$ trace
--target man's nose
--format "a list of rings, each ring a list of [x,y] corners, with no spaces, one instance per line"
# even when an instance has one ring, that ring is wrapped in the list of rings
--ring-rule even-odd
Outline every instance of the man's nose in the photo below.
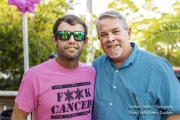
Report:
[[[68,41],[72,42],[76,42],[75,41],[73,34],[71,34],[69,40]]]
[[[108,41],[111,42],[115,40],[115,39],[113,34],[109,34],[108,37]]]

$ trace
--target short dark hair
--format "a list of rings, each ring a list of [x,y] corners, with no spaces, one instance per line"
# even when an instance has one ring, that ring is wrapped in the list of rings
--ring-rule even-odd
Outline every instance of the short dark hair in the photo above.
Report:
[[[87,36],[88,32],[87,25],[86,24],[82,19],[75,15],[70,14],[68,15],[58,18],[53,27],[53,34],[55,35],[58,29],[58,26],[63,22],[65,22],[71,25],[80,24],[82,25]]]

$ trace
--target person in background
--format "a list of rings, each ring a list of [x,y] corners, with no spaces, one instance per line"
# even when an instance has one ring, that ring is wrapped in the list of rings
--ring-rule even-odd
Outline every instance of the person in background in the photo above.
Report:
[[[57,57],[57,54],[55,53],[51,53],[48,58],[48,59],[52,59]]]
[[[171,64],[167,60],[163,58],[148,52],[140,50],[136,43],[130,42],[131,34],[131,29],[129,28],[125,18],[121,14],[117,12],[112,10],[113,11],[107,11],[99,15],[96,25],[98,34],[98,38],[105,55],[100,56],[94,60],[92,64],[96,70],[95,94],[94,98],[93,113],[93,120],[166,120],[180,120],[180,94],[180,84],[175,75],[172,68]]]
[[[57,56],[55,59],[51,59],[41,64],[31,68],[26,72],[24,73],[22,81],[16,98],[12,116],[12,120],[26,120],[28,115],[34,110],[34,120],[52,120],[56,119],[77,120],[91,120],[92,114],[92,108],[94,92],[94,85],[96,72],[94,68],[83,63],[79,62],[79,56],[83,53],[83,48],[87,45],[88,41],[87,32],[87,26],[83,20],[78,17],[74,15],[68,15],[58,18],[53,27],[53,34],[52,39],[54,44],[57,48]]]

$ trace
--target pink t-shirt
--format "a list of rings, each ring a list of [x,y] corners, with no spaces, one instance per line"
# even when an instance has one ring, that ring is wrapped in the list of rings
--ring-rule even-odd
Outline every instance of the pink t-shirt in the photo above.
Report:
[[[32,112],[34,109],[34,120],[55,120],[59,119],[74,120],[91,120],[92,106],[93,102],[95,77],[96,73],[94,68],[83,63],[79,63],[79,67],[75,69],[71,70],[64,68],[57,63],[55,59],[51,59],[39,65],[29,69],[24,75],[15,101],[18,105],[21,110],[28,112]]]

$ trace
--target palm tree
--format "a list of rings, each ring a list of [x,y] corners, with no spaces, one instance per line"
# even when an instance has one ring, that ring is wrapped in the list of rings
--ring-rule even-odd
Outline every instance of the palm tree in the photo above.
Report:
[[[146,50],[154,53],[163,57],[167,59],[171,62],[171,64],[176,66],[180,66],[180,61],[179,63],[180,55],[180,18],[180,14],[179,16],[180,11],[176,11],[176,14],[168,15],[170,14],[162,14],[161,18],[157,20],[159,21],[155,23],[148,27],[148,30],[143,32],[142,40],[140,41],[139,42],[140,46],[146,47],[145,48]]]

